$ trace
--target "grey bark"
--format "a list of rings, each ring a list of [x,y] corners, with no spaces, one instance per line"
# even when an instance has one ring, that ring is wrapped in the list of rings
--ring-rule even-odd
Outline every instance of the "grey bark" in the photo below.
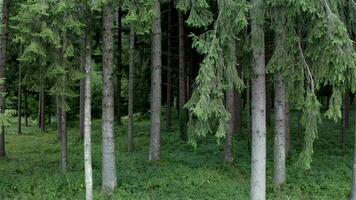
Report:
[[[286,93],[285,84],[283,79],[281,75],[277,75],[275,93],[275,127],[274,150],[274,181],[275,185],[280,186],[286,182],[286,168],[285,164],[286,160],[286,131]]]
[[[172,102],[172,84],[173,82],[171,60],[171,54],[172,40],[171,42],[172,32],[171,27],[172,19],[171,21],[172,15],[172,10],[171,5],[169,5],[168,12],[168,20],[167,43],[167,52],[168,50],[167,58],[167,86],[166,97],[167,105],[166,126],[167,130],[171,130]]]
[[[184,20],[183,13],[179,11],[178,15],[179,25],[179,106],[180,108],[179,113],[180,131],[180,135],[181,139],[186,140],[187,138],[187,129],[186,125],[187,121],[187,113],[185,109],[184,108],[184,104],[185,106],[187,100],[186,81],[185,51],[185,47],[184,26]]]
[[[234,123],[233,115],[234,111],[234,90],[232,89],[228,89],[226,93],[226,107],[227,111],[231,114],[231,117],[227,125],[227,130],[225,140],[224,159],[226,162],[231,163],[233,162],[232,147],[233,141]]]
[[[129,76],[128,105],[128,152],[132,152],[134,148],[133,135],[133,108],[134,92],[133,94],[134,88],[134,75],[135,61],[134,63],[135,55],[135,31],[133,27],[131,27],[130,32],[130,38],[129,57]]]
[[[251,200],[266,200],[266,90],[265,69],[264,30],[263,26],[264,20],[264,4],[263,0],[252,0],[252,6],[250,10],[250,15],[252,19],[251,24],[251,39],[253,54],[253,58],[254,64],[253,69],[255,76],[252,81],[252,150],[251,183]]]
[[[1,20],[2,32],[0,43],[0,79],[5,79],[5,73],[6,57],[6,53],[8,36],[9,16],[9,1],[7,0],[3,0],[2,18]],[[4,157],[6,156],[5,145],[5,127],[3,126],[1,127],[0,142],[0,157]],[[5,98],[4,96],[0,96],[0,113],[4,113],[5,111]],[[0,93],[4,94],[5,92],[5,88],[4,84],[0,84]]]
[[[162,38],[161,25],[161,15],[160,4],[159,0],[155,0],[154,11],[156,15],[153,21],[152,28],[152,72],[151,91],[152,95],[151,96],[151,131],[150,140],[149,161],[155,161],[160,160],[161,126],[161,101],[162,97],[161,90],[161,75],[162,59],[161,55],[162,49],[161,42]]]
[[[93,190],[92,159],[92,155],[91,132],[91,55],[90,38],[89,33],[86,37],[86,41],[85,62],[85,67],[84,94],[84,123],[83,121],[84,128],[84,158],[85,174],[86,196],[86,200],[93,200]]]
[[[114,127],[114,108],[113,75],[113,10],[112,5],[109,4],[104,7],[103,26],[104,24],[103,43],[103,88],[102,111],[102,146],[103,150],[102,165],[102,190],[106,195],[111,195],[117,186],[116,166],[115,157],[115,150]]]

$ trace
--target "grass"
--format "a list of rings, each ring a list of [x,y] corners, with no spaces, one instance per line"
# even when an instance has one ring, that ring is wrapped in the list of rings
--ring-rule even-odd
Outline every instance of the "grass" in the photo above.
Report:
[[[162,131],[162,160],[157,163],[148,163],[149,129],[149,119],[137,119],[135,123],[135,152],[131,153],[127,152],[126,124],[116,127],[117,166],[119,186],[112,199],[143,200],[172,200],[177,199],[212,200],[235,199],[242,200],[249,199],[250,175],[250,157],[246,137],[234,142],[235,160],[233,165],[223,164],[223,144],[217,144],[215,139],[211,137],[201,140],[196,150],[180,140],[178,132],[174,131]],[[56,135],[55,127],[51,127],[46,133],[42,133],[34,126],[24,128],[24,135],[16,135],[16,124],[9,128],[6,141],[8,158],[0,160],[0,199],[23,200],[32,199],[37,200],[46,199],[84,199],[85,190],[84,186],[83,149],[82,143],[78,138],[79,132],[77,123],[72,122],[69,131],[69,173],[62,175],[59,170],[60,148]],[[275,200],[339,200],[348,199],[350,195],[353,152],[353,126],[347,131],[345,149],[341,148],[340,125],[326,120],[320,126],[319,137],[316,143],[312,166],[312,170],[306,171],[294,168],[294,164],[303,145],[303,135],[296,134],[296,114],[292,118],[292,146],[288,163],[288,184],[281,188],[275,188],[272,183],[273,171],[273,127],[269,128],[268,136],[267,175],[267,189],[268,199]],[[101,129],[99,120],[94,120],[93,125],[93,166],[95,193],[95,199],[107,199],[100,193],[101,179]],[[172,130],[178,130],[177,121]]]

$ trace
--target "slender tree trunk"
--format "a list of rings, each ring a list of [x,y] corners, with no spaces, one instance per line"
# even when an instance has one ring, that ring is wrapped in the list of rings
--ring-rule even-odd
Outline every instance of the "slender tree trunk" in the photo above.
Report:
[[[60,126],[61,144],[61,167],[62,173],[66,173],[67,171],[67,159],[68,161],[67,154],[67,129],[66,118],[65,101],[65,97],[61,96],[60,99],[60,117],[59,115],[60,121]]]
[[[52,118],[51,114],[52,115],[51,111],[52,113],[51,108],[51,96],[48,96],[48,100],[47,98],[48,104],[48,125],[51,125],[51,119],[52,121],[51,116]]]
[[[228,89],[226,93],[226,107],[227,111],[231,114],[231,117],[227,125],[227,131],[225,141],[225,147],[224,154],[225,154],[224,158],[226,162],[231,163],[233,162],[232,147],[233,141],[234,123],[233,117],[234,109],[234,90],[232,89]]]
[[[242,132],[241,129],[241,109],[242,101],[240,92],[239,92],[235,90],[234,93],[234,110],[233,114],[234,126],[234,131],[237,137],[241,137]]]
[[[186,84],[186,76],[185,55],[185,47],[184,26],[184,20],[183,13],[179,11],[179,64],[179,105],[180,109],[179,113],[180,131],[180,135],[181,139],[186,140],[187,138],[187,129],[186,125],[187,121],[187,113],[185,108],[184,110],[184,106],[185,104],[187,99]]]
[[[115,149],[114,126],[114,102],[113,81],[112,83],[113,75],[113,32],[112,34],[113,26],[113,9],[111,4],[109,4],[104,7],[104,13],[103,22],[104,26],[103,47],[103,83],[102,116],[102,138],[103,152],[102,179],[102,191],[106,194],[111,195],[117,186],[116,166],[115,157]]]
[[[356,118],[355,121],[355,130],[354,147],[353,169],[353,174],[352,189],[351,200],[356,200]],[[355,97],[355,103],[356,101],[356,95]]]
[[[84,120],[85,116],[84,111],[85,90],[85,77],[83,77],[80,81],[80,120],[80,133],[79,138],[82,139],[84,138]],[[81,72],[85,73],[86,61],[86,45],[84,39],[83,40],[81,45],[80,60],[81,58],[80,67]]]
[[[4,79],[5,77],[6,54],[8,36],[9,16],[9,9],[8,11],[9,5],[9,1],[7,0],[3,0],[2,18],[1,22],[2,28],[2,32],[0,44],[0,79]],[[6,156],[5,145],[5,128],[2,124],[1,126],[0,143],[0,157],[4,157]],[[0,113],[4,113],[5,111],[5,96],[0,96]],[[4,94],[5,92],[5,87],[3,83],[1,86],[0,84],[0,93]]]
[[[159,0],[155,0],[154,11],[156,15],[153,21],[152,27],[152,78],[151,85],[152,89],[151,90],[152,93],[151,98],[151,131],[150,140],[149,161],[155,161],[160,160],[161,138],[161,101],[162,97],[161,90],[161,81],[162,83],[161,76],[162,58],[161,54],[162,50],[161,42],[162,38],[161,25],[161,11],[160,4]]]
[[[247,82],[246,99],[246,109],[247,117],[246,115],[247,121],[247,134],[248,132],[247,138],[247,142],[248,150],[251,151],[252,151],[251,142],[252,137],[252,133],[251,126],[252,128],[251,117],[251,84],[249,80]]]
[[[168,12],[168,22],[167,41],[167,49],[168,53],[167,58],[167,89],[166,93],[167,109],[167,117],[166,126],[167,130],[170,130],[171,128],[171,124],[172,106],[172,86],[173,80],[172,73],[171,58],[172,50],[171,52],[172,42],[172,35],[171,24],[172,22],[171,17],[172,19],[172,14],[171,9],[172,11],[171,5],[169,5]]]
[[[22,92],[21,89],[22,73],[21,75],[22,71],[22,67],[20,63],[19,65],[18,76],[19,81],[18,86],[18,106],[17,104],[18,110],[18,134],[22,134],[22,112],[21,114],[22,108],[21,110],[22,106],[22,94],[21,96]]]
[[[287,158],[288,156],[291,144],[290,126],[290,110],[289,103],[286,98],[285,107],[286,107],[285,110],[286,114],[285,112],[285,128],[286,134],[285,141],[286,139],[285,145],[286,145],[285,149],[286,153],[285,154]],[[286,95],[287,97],[287,94]]]
[[[85,174],[86,196],[86,200],[93,200],[93,190],[92,155],[91,132],[91,40],[89,35],[90,31],[86,36],[86,40],[85,44],[86,48],[85,55],[85,67],[84,94],[84,158]]]
[[[40,75],[40,87],[39,96],[39,100],[38,121],[40,123],[38,123],[40,130],[44,132],[46,131],[45,126],[45,99],[44,84],[43,71],[41,66]]]
[[[130,32],[130,38],[129,57],[129,80],[128,109],[128,152],[132,152],[134,148],[133,135],[133,103],[134,93],[133,95],[134,87],[134,69],[135,65],[134,61],[135,57],[135,31],[133,27],[131,27]]]
[[[28,98],[27,96],[29,95],[26,89],[25,88],[24,94],[25,92],[24,100],[24,104],[25,104],[24,108],[25,122],[25,126],[29,126],[28,121]]]
[[[122,68],[122,30],[121,32],[122,27],[121,16],[122,18],[121,8],[118,8],[117,16],[118,18],[118,23],[117,42],[117,72],[116,97],[116,114],[117,122],[120,126],[122,124],[121,117],[122,114],[121,113],[122,102],[121,97],[121,90]]]
[[[275,185],[280,186],[286,182],[286,168],[285,164],[286,160],[286,115],[286,93],[285,84],[281,76],[282,75],[278,75],[276,80],[275,97],[275,129],[274,152],[274,181]]]
[[[265,69],[264,35],[264,30],[263,26],[264,18],[264,4],[263,0],[252,0],[252,5],[250,15],[252,19],[251,28],[251,39],[253,54],[254,65],[253,69],[255,76],[252,81],[252,144],[251,189],[251,200],[266,200],[266,92]]]
[[[56,100],[57,116],[57,137],[60,141],[61,139],[61,132],[62,134],[61,127],[62,120],[61,115],[61,105],[60,107],[61,102],[59,101],[61,101],[61,97],[60,96],[56,96]]]
[[[271,114],[273,98],[272,99],[273,94],[273,90],[272,85],[266,85],[266,121],[267,127],[270,127],[271,126],[272,118]],[[269,80],[271,79],[267,77],[266,79]]]

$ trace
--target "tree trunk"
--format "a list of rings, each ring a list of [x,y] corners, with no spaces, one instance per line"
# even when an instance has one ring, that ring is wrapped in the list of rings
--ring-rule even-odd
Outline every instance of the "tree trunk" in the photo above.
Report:
[[[24,108],[25,122],[25,126],[29,126],[28,121],[28,98],[27,96],[29,95],[26,89],[25,88],[24,94],[25,92],[24,100],[24,104],[25,104]]]
[[[225,143],[224,158],[226,162],[231,163],[233,162],[232,147],[233,141],[234,123],[233,117],[234,109],[234,90],[232,89],[228,89],[226,93],[226,107],[227,111],[231,114],[231,117],[227,125],[227,130],[226,134]]]
[[[288,100],[286,98],[285,107],[286,107],[285,110],[286,114],[285,112],[285,124],[286,134],[285,141],[286,139],[285,145],[286,145],[285,149],[286,153],[285,154],[287,158],[288,156],[291,144],[290,126],[290,109]],[[286,95],[287,97],[287,94]]]
[[[84,158],[85,174],[86,196],[86,200],[93,200],[93,190],[92,155],[91,132],[91,41],[89,32],[86,37],[85,44],[86,48],[85,55],[85,67],[84,94],[84,150]]]
[[[62,121],[61,116],[61,109],[60,104],[61,98],[58,96],[56,96],[56,101],[57,117],[57,137],[60,141],[61,137],[61,119]]]
[[[356,119],[355,122],[355,128],[354,149],[353,171],[353,176],[352,189],[351,200],[356,200]],[[356,101],[356,95],[355,97],[355,103]]]
[[[117,186],[116,166],[115,157],[115,151],[114,126],[114,102],[113,81],[112,83],[113,75],[113,32],[112,34],[113,26],[113,11],[112,6],[113,5],[109,4],[104,7],[103,25],[104,23],[103,48],[103,83],[102,116],[102,146],[103,150],[102,173],[102,191],[106,194],[111,195],[114,190]]]
[[[85,90],[85,78],[87,77],[83,77],[80,81],[80,120],[80,133],[79,138],[82,139],[84,138],[84,120],[85,116],[84,111]],[[85,73],[86,61],[86,45],[84,39],[83,40],[81,45],[80,60],[80,71],[84,73]]]
[[[7,0],[3,0],[2,18],[1,23],[2,28],[2,32],[0,44],[0,79],[4,79],[5,77],[5,72],[6,56],[7,42],[8,38],[9,14],[9,9],[8,11],[9,5],[9,1]],[[2,124],[1,126],[0,145],[0,157],[4,157],[6,156],[5,145],[5,128]],[[0,113],[4,113],[5,111],[5,96],[0,96]],[[3,94],[5,93],[5,85],[1,83],[0,88],[0,93]]]
[[[39,100],[38,107],[39,105],[38,114],[38,125],[42,132],[45,132],[45,99],[44,84],[43,71],[41,66],[40,73],[40,85],[39,96]]]
[[[48,125],[51,125],[51,116],[52,118],[51,113],[52,115],[51,110],[51,96],[48,96],[48,100],[47,98],[48,104]]]
[[[150,142],[149,161],[155,161],[160,160],[161,126],[161,98],[162,100],[161,93],[161,74],[162,60],[161,53],[162,49],[161,44],[162,37],[161,26],[161,11],[160,4],[159,0],[155,0],[154,11],[156,15],[153,22],[152,27],[152,71],[152,77],[151,88],[152,86],[151,93],[152,91],[151,100],[151,129]]]
[[[61,96],[60,99],[60,117],[59,115],[60,121],[60,126],[59,131],[60,129],[61,143],[61,167],[62,173],[66,173],[67,171],[67,129],[66,118],[65,101],[65,97]]]
[[[247,80],[246,99],[246,109],[247,127],[247,142],[248,150],[251,151],[252,151],[251,142],[252,137],[252,133],[251,126],[252,128],[251,117],[251,85],[250,80]]]
[[[187,120],[187,112],[184,108],[187,99],[186,86],[186,77],[185,56],[185,47],[184,26],[184,20],[183,13],[179,11],[179,64],[179,105],[180,109],[179,113],[180,131],[180,135],[181,139],[186,140],[187,138],[187,126],[186,128]]]
[[[252,19],[251,26],[251,39],[253,54],[254,65],[253,69],[255,76],[252,81],[252,150],[251,183],[251,200],[266,200],[266,92],[265,69],[264,34],[263,24],[264,22],[264,4],[263,0],[252,0],[252,5],[250,15]]]
[[[286,168],[285,164],[286,160],[286,146],[287,148],[286,141],[286,107],[287,109],[286,102],[286,93],[285,84],[281,76],[282,75],[278,75],[276,82],[275,95],[275,128],[274,151],[274,181],[275,185],[280,186],[286,182]]]
[[[167,89],[166,94],[167,112],[166,127],[168,131],[171,129],[171,125],[172,105],[172,85],[173,81],[172,74],[171,57],[172,51],[171,52],[172,41],[171,34],[172,36],[171,24],[172,22],[171,17],[172,19],[172,14],[171,9],[172,11],[171,5],[169,5],[168,12],[168,22],[167,41],[167,52],[168,50],[167,59]]]
[[[18,86],[18,106],[17,104],[18,110],[18,134],[22,134],[22,115],[21,111],[23,110],[21,110],[22,104],[21,106],[22,102],[22,95],[21,95],[22,93],[21,89],[22,73],[21,75],[22,71],[22,67],[20,63],[19,65],[18,76],[19,81]]]
[[[122,124],[121,117],[122,114],[121,113],[122,102],[121,97],[121,90],[122,68],[122,30],[121,32],[122,26],[122,21],[121,23],[122,13],[121,8],[118,8],[117,16],[118,18],[118,23],[117,42],[117,71],[116,76],[117,74],[116,95],[116,114],[117,122],[120,126]]]
[[[133,136],[133,103],[134,93],[133,95],[134,87],[134,69],[135,65],[134,61],[135,57],[135,31],[133,27],[133,25],[130,30],[130,38],[129,57],[129,77],[128,106],[128,152],[132,152],[134,147]]]
[[[266,85],[266,121],[267,127],[270,127],[271,125],[272,119],[272,115],[271,115],[273,99],[272,97],[273,95],[273,90],[272,85]],[[267,77],[266,79],[269,80],[271,79]],[[268,80],[267,83],[269,82]]]
[[[237,137],[241,137],[242,132],[241,129],[241,109],[242,101],[240,92],[239,92],[235,90],[234,93],[234,110],[233,114],[234,126],[234,131]]]

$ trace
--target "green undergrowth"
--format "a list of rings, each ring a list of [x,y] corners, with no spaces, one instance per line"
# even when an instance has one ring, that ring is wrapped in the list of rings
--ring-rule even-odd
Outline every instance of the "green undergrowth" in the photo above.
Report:
[[[248,149],[246,127],[243,130],[242,138],[235,138],[234,149],[235,160],[233,166],[223,163],[223,144],[217,144],[215,139],[211,137],[199,141],[196,149],[182,141],[179,137],[179,124],[177,118],[173,124],[172,131],[162,131],[162,143],[161,162],[152,163],[148,162],[149,135],[149,120],[141,117],[135,120],[135,150],[132,154],[127,152],[126,123],[116,127],[116,139],[117,165],[119,186],[111,199],[136,200],[172,200],[177,199],[190,200],[209,199],[213,200],[226,199],[249,200],[250,181],[250,153]],[[59,172],[60,147],[56,134],[55,124],[45,133],[40,132],[35,126],[23,128],[24,134],[16,135],[16,124],[9,128],[6,136],[7,158],[0,160],[0,199],[22,200],[31,199],[37,200],[46,199],[84,199],[85,189],[84,185],[83,154],[83,144],[78,138],[79,132],[77,122],[72,122],[69,131],[69,172],[64,175]],[[345,145],[343,149],[341,143],[341,125],[325,120],[320,126],[319,137],[316,142],[311,171],[304,171],[294,167],[303,143],[303,134],[297,133],[297,127],[296,114],[292,114],[292,144],[287,168],[288,178],[288,183],[281,188],[275,188],[272,183],[273,171],[273,127],[269,128],[268,137],[267,186],[268,199],[285,200],[345,200],[350,197],[353,147],[353,126],[345,134]],[[99,120],[94,120],[93,125],[93,164],[95,199],[108,199],[100,194],[101,178],[101,128]]]

